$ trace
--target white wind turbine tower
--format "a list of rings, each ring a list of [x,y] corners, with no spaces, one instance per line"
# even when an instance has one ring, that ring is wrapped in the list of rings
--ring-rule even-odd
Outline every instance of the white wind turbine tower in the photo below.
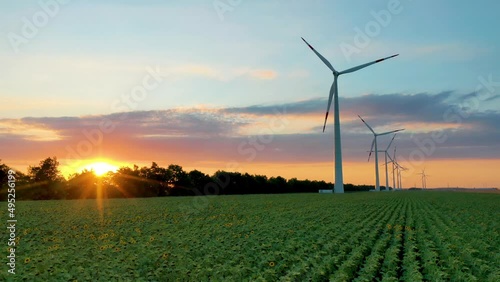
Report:
[[[404,171],[408,169],[403,167],[397,162],[396,153],[396,146],[394,149],[393,158],[389,157],[391,160],[393,164],[393,182],[394,188],[395,186],[397,190],[402,190],[402,186],[401,171]]]
[[[390,163],[392,163],[392,169],[393,185],[393,189],[396,190],[401,190],[401,170],[408,170],[400,165],[399,164],[396,159],[396,147],[395,145],[393,153],[393,157],[390,156],[387,151],[387,156],[390,160]],[[389,146],[386,148],[389,148],[390,144]]]
[[[408,170],[407,168],[403,167],[396,162],[396,165],[398,169],[397,168],[398,180],[399,190],[403,190],[402,183],[402,173],[400,172]]]
[[[330,90],[323,130],[324,132],[333,97],[334,103],[334,138],[335,170],[334,193],[344,193],[343,182],[342,154],[341,149],[340,121],[339,110],[338,91],[337,80],[340,75],[350,73],[362,69],[371,65],[399,55],[397,54],[367,63],[338,72],[334,68],[331,63],[312,47],[305,39],[301,37],[302,39],[309,47],[323,62],[333,73],[334,80]]]
[[[392,169],[393,185],[393,189],[395,190],[399,190],[399,170],[400,168],[399,163],[398,165],[395,159],[393,159],[389,154],[388,157],[390,159],[390,163],[392,163]],[[396,179],[397,177],[397,181],[396,183]]]
[[[386,165],[386,169],[387,169],[388,163],[392,163],[392,170],[393,184],[392,189],[393,187],[393,191],[397,190],[397,188],[395,184],[395,164],[394,164],[395,162],[388,153],[387,156],[390,160]]]
[[[425,174],[425,167],[420,174],[419,172],[419,175],[422,175],[422,189],[425,190],[427,189],[426,183],[426,179],[428,175]]]
[[[371,147],[369,155],[368,160],[369,161],[372,151],[373,153],[374,146],[375,148],[374,152],[378,152],[377,139],[378,136],[386,135],[404,130],[405,129],[401,129],[380,133],[376,133],[369,124],[365,122],[362,117],[358,115],[358,116],[361,120],[368,128],[373,134],[374,136]],[[378,153],[375,153],[375,176],[376,180],[375,189],[376,191],[380,191],[379,179],[378,158]]]
[[[388,158],[392,160],[389,162],[394,162],[389,155],[388,151],[391,145],[395,138],[396,134],[394,134],[394,135],[386,149],[387,150],[383,150],[377,151],[377,153],[382,152],[384,153],[385,159],[385,168],[386,190],[389,190],[389,186],[388,171]],[[394,188],[394,180],[393,182],[393,190]],[[371,150],[370,153],[371,155]],[[394,164],[393,165],[394,167]],[[394,171],[393,172],[394,174]]]
[[[393,172],[393,185],[397,190],[399,187],[399,172],[397,171],[398,169],[396,158],[396,145],[394,148],[393,158],[390,160],[392,160]],[[396,176],[398,176],[398,183],[396,184],[395,180]],[[397,175],[395,174],[396,171]]]

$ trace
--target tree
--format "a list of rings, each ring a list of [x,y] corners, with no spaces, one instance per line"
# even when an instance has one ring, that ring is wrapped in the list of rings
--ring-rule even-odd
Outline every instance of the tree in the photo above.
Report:
[[[28,171],[28,175],[34,187],[30,189],[31,194],[30,198],[35,200],[52,199],[60,199],[65,197],[64,184],[65,180],[58,168],[59,164],[56,157],[50,158],[41,161],[38,166],[29,166]]]
[[[235,173],[218,170],[212,176],[213,181],[220,187],[221,193],[222,194],[236,194],[238,193],[238,189],[236,180],[238,177],[239,173]],[[244,193],[239,192],[242,194]]]
[[[59,164],[56,157],[51,158],[49,157],[39,163],[39,166],[30,166],[28,169],[28,173],[33,182],[59,182],[64,181],[64,179],[60,172],[58,168]]]
[[[7,186],[8,180],[8,172],[12,169],[3,163],[0,163],[0,200],[5,200],[7,199],[7,195],[8,185]]]
[[[267,193],[285,193],[290,191],[287,191],[287,180],[280,176],[277,177],[273,177],[269,178],[268,183],[269,188],[268,189]]]
[[[193,188],[198,190],[200,192],[195,194],[199,195],[207,193],[210,194],[214,194],[220,192],[218,191],[213,191],[213,187],[211,190],[211,187],[207,186],[209,184],[213,182],[210,176],[207,175],[197,170],[193,170],[188,173],[188,176],[190,180],[191,184]],[[206,187],[209,191],[204,191]]]
[[[141,168],[139,175],[140,177],[144,178],[146,182],[144,186],[147,189],[146,194],[152,196],[166,196],[168,187],[168,182],[172,177],[173,172],[169,170],[159,166],[156,162],[152,162],[151,168],[145,167]]]
[[[28,185],[30,181],[26,174],[14,169],[3,163],[0,163],[0,200],[6,200],[8,192],[8,180],[9,170],[13,170],[14,172],[16,192],[16,200],[29,199],[25,197],[25,193],[20,191],[23,191]]]
[[[134,169],[127,167],[120,167],[116,173],[115,172],[112,178],[112,182],[116,185],[118,190],[121,192],[124,197],[128,198],[135,197],[139,197],[143,196],[143,190],[144,180],[140,176],[140,172],[138,166],[134,165]]]
[[[10,169],[10,167],[9,167],[3,163],[0,163],[0,186],[7,182],[8,172]]]
[[[268,191],[266,189],[268,181],[267,176],[263,175],[254,175],[255,183],[256,186],[252,193],[268,193]]]
[[[172,164],[168,166],[169,173],[169,177],[168,181],[173,187],[174,188],[186,188],[191,186],[191,184],[187,173],[183,170],[181,166]]]
[[[67,185],[67,198],[72,199],[78,199],[97,198],[97,187],[99,179],[98,178],[93,171],[85,170],[80,173],[76,173],[70,176]]]

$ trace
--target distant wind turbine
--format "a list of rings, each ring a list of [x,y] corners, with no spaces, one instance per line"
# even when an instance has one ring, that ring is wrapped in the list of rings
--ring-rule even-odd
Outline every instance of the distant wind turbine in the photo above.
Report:
[[[396,184],[395,179],[395,172],[398,173],[397,169],[398,169],[397,165],[396,156],[396,145],[394,148],[393,158],[390,160],[392,160],[393,172],[393,185],[397,190],[399,187],[399,178],[398,180],[398,184]]]
[[[396,171],[396,184],[398,188],[396,189],[401,190],[403,189],[402,185],[402,181],[401,172],[404,171],[408,170],[408,169],[402,166],[397,162],[396,153],[396,146],[394,149],[394,153],[393,158],[390,158],[390,156],[388,157],[392,160],[393,166],[393,183],[394,181],[394,168]]]
[[[364,121],[362,117],[358,115],[358,116],[361,120],[368,128],[373,134],[374,136],[371,147],[368,159],[368,162],[373,151],[374,148],[374,152],[378,152],[377,139],[378,136],[386,135],[404,130],[405,129],[401,129],[380,133],[376,133],[369,124]],[[376,180],[375,189],[376,191],[380,191],[379,180],[378,157],[378,153],[375,153],[375,172]]]
[[[425,167],[420,174],[419,172],[419,175],[423,176],[421,177],[422,179],[422,189],[425,190],[427,189],[426,180],[428,176],[429,175],[426,175],[425,171]]]
[[[402,179],[402,172],[408,170],[407,168],[400,166],[402,165],[397,164],[398,168],[399,168],[398,170],[399,184],[400,190],[403,190]]]
[[[393,185],[396,189],[397,190],[402,190],[402,185],[401,172],[404,171],[408,170],[408,169],[402,166],[397,162],[396,153],[396,151],[397,149],[395,145],[394,150],[393,157],[388,156],[392,163],[393,167]]]
[[[385,58],[380,59],[345,70],[340,72],[336,71],[329,61],[325,58],[310,45],[305,39],[301,37],[302,39],[309,47],[323,62],[333,73],[334,79],[333,83],[330,90],[328,103],[326,113],[323,130],[324,133],[326,124],[333,97],[334,103],[334,139],[335,145],[334,149],[335,157],[335,172],[334,193],[344,193],[343,182],[342,154],[341,149],[340,121],[339,112],[338,91],[337,80],[340,75],[350,73],[362,69],[371,65],[399,55],[400,54],[396,54]]]
[[[389,155],[386,156],[390,159],[390,163],[392,163],[392,169],[393,185],[393,189],[395,190],[399,190],[398,187],[399,183],[399,179],[398,178],[398,183],[396,183],[396,180],[398,165],[395,159],[394,157],[394,159]],[[395,150],[394,151],[395,153]]]
[[[389,190],[389,186],[388,171],[388,164],[393,161],[390,157],[388,151],[391,145],[395,138],[396,134],[394,134],[394,135],[386,149],[384,150],[377,151],[377,153],[382,152],[384,153],[385,159],[385,168],[386,190]],[[392,160],[389,163],[388,158]],[[394,181],[393,180],[393,185],[394,185]],[[393,187],[394,190],[394,186]]]

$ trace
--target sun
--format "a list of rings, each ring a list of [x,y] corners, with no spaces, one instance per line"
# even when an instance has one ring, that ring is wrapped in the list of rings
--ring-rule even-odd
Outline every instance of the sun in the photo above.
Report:
[[[87,165],[82,169],[85,169],[90,170],[94,172],[96,176],[102,176],[107,173],[111,171],[112,172],[116,172],[114,171],[118,170],[118,167],[107,162],[101,161],[97,161],[99,162],[94,162]]]

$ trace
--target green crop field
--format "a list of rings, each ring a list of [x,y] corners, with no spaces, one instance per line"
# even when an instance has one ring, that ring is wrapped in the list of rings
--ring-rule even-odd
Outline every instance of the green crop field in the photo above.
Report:
[[[500,245],[499,228],[500,196],[492,194],[416,191],[412,192],[360,193],[338,195],[328,194],[300,194],[162,198],[64,201],[17,202],[16,207],[16,275],[9,274],[7,264],[3,263],[0,280],[29,281],[288,281],[500,281]],[[8,232],[1,232],[1,241],[4,246],[3,259],[6,263]],[[7,206],[5,202],[1,206],[6,212]],[[4,222],[8,219],[2,211]]]

